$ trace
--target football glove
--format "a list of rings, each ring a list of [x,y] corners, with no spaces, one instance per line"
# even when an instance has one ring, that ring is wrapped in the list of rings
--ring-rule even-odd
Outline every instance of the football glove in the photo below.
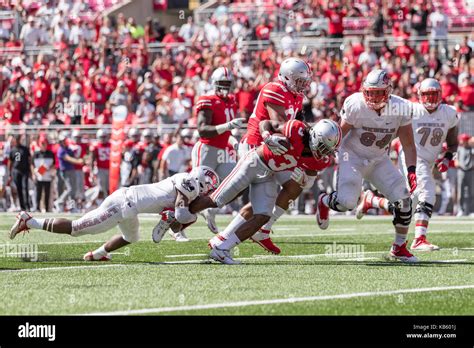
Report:
[[[283,144],[287,139],[288,138],[284,137],[278,135],[272,134],[274,135],[268,135],[264,138],[264,142],[268,147],[273,154],[277,155],[281,155],[287,152],[288,150]]]
[[[308,180],[307,173],[306,175],[305,171],[298,167],[296,167],[292,173],[291,175],[291,179],[297,183],[302,187],[304,187],[306,184]]]
[[[446,158],[442,158],[444,159],[439,159],[435,161],[437,168],[440,173],[446,172],[448,170],[449,166],[449,160]]]
[[[413,193],[417,187],[416,166],[410,166],[407,171],[408,171],[407,177],[410,189],[410,193]]]

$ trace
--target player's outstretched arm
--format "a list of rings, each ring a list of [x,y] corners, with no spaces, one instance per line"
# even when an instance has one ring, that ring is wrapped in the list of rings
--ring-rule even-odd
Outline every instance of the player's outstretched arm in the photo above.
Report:
[[[193,222],[196,221],[197,217],[196,215],[190,212],[189,207],[189,201],[187,197],[183,195],[180,191],[177,191],[177,195],[175,203],[175,217],[177,221],[181,224],[188,224]]]
[[[408,174],[407,175],[408,182],[410,187],[410,193],[413,193],[417,186],[416,167],[417,160],[417,156],[416,147],[413,134],[412,125],[408,124],[400,127],[397,134],[399,138],[405,154],[405,162]]]
[[[198,130],[200,137],[208,138],[217,136],[227,131],[237,128],[241,128],[245,122],[245,118],[236,118],[226,123],[218,125],[212,125],[212,111],[209,109],[203,109],[198,112]]]
[[[405,159],[406,167],[408,168],[412,166],[416,166],[416,160],[417,156],[412,127],[409,123],[408,125],[402,126],[398,129],[398,134],[397,134],[399,138],[405,154]]]

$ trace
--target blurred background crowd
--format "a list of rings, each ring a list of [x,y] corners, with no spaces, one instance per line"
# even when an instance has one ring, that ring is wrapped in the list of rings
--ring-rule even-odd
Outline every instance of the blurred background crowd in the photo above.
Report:
[[[474,178],[474,154],[472,149],[474,130],[474,6],[470,0],[449,0],[441,2],[390,0],[297,1],[291,0],[271,1],[207,2],[191,13],[178,11],[173,25],[165,25],[154,14],[140,22],[117,11],[108,13],[108,9],[121,5],[119,0],[58,0],[24,1],[0,1],[0,210],[80,211],[90,209],[108,194],[108,178],[111,126],[114,106],[125,106],[128,111],[125,129],[127,138],[123,146],[120,182],[122,186],[154,182],[189,168],[191,147],[197,138],[194,104],[198,97],[210,90],[210,75],[215,68],[222,66],[231,68],[236,79],[234,87],[240,116],[249,118],[261,86],[276,78],[280,61],[289,56],[301,56],[312,66],[314,80],[304,101],[303,116],[309,123],[324,118],[336,119],[345,97],[359,90],[364,76],[375,67],[386,69],[391,77],[396,95],[416,101],[418,83],[426,77],[435,77],[441,81],[444,102],[455,106],[461,115],[460,143],[471,155],[460,161],[456,159],[447,175],[439,177],[439,198],[436,208],[440,213],[466,215],[474,212],[474,182],[458,179],[459,172],[468,172]],[[335,164],[323,173],[314,188],[294,206],[295,213],[313,213],[313,196],[317,191],[332,189]],[[150,1],[150,13],[172,6],[172,1]],[[19,152],[22,161],[14,161]]]

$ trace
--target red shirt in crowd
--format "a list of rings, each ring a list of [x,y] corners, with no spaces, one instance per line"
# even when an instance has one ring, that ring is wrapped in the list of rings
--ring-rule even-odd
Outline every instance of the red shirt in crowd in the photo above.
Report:
[[[33,86],[33,105],[36,107],[43,107],[47,106],[48,103],[51,95],[51,91],[49,83],[45,80],[37,79],[39,80],[36,80]]]
[[[459,98],[461,99],[464,105],[470,107],[474,107],[474,84],[472,83],[470,84],[460,88]]]
[[[330,10],[326,10],[325,12],[325,16],[327,17],[329,21],[328,26],[328,32],[330,35],[335,34],[342,34],[344,29],[343,26],[343,19],[346,15],[346,11],[345,10],[337,11]]]

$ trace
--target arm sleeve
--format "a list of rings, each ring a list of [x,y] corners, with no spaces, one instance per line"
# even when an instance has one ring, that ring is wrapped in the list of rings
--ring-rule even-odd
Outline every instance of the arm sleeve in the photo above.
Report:
[[[179,207],[175,209],[175,217],[177,221],[181,224],[188,224],[196,221],[198,219],[197,218],[196,214],[191,213],[187,207]]]

